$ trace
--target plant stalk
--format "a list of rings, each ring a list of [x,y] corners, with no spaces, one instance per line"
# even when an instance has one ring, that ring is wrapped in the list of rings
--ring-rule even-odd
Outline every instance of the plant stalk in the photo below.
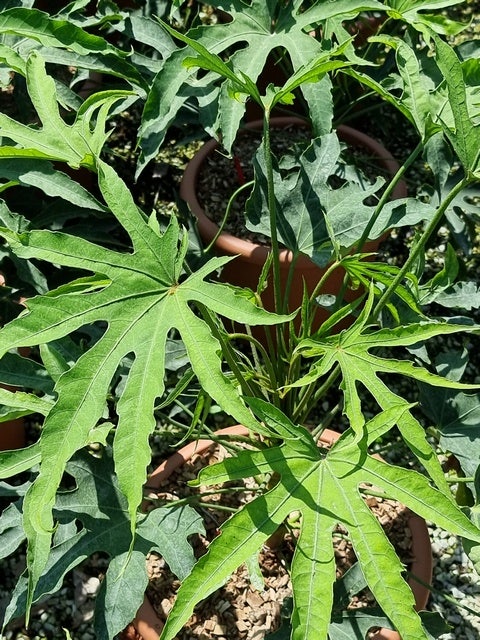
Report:
[[[424,146],[422,142],[420,142],[394,176],[387,186],[378,203],[372,216],[364,230],[361,237],[356,246],[356,251],[361,252],[364,244],[368,239],[369,234],[377,220],[382,210],[395,188],[407,171],[423,150]]]
[[[263,138],[267,184],[267,200],[269,213],[269,217],[271,240],[271,248],[273,256],[273,275],[274,295],[275,311],[280,314],[283,308],[280,275],[279,246],[277,228],[277,221],[273,167],[270,134],[270,112],[268,108],[265,108]]]
[[[405,263],[397,275],[380,298],[371,314],[373,318],[376,318],[385,306],[393,294],[420,254],[424,250],[426,243],[444,215],[451,203],[460,192],[468,186],[470,179],[466,176],[453,188],[440,205],[432,219],[427,225],[418,242],[411,252]]]

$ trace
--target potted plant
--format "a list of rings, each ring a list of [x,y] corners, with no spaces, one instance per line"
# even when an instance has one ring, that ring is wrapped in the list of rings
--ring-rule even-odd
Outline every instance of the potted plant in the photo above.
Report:
[[[8,508],[0,522],[10,541],[6,554],[27,539],[27,571],[12,596],[4,621],[30,609],[34,601],[58,588],[64,574],[90,554],[102,550],[112,557],[97,603],[97,637],[113,638],[135,615],[146,585],[145,555],[155,548],[184,581],[161,636],[173,639],[198,601],[209,595],[280,526],[291,511],[300,511],[303,524],[292,565],[293,601],[292,638],[327,638],[335,578],[331,547],[331,530],[340,519],[350,534],[366,580],[385,614],[404,640],[427,638],[427,620],[414,611],[412,593],[402,576],[403,566],[364,507],[358,487],[365,482],[454,534],[464,537],[475,560],[480,540],[475,477],[466,477],[472,500],[465,512],[456,504],[414,402],[391,384],[396,375],[442,393],[468,393],[469,402],[478,403],[477,385],[458,381],[455,370],[443,376],[428,357],[429,342],[461,334],[476,337],[478,325],[456,318],[446,320],[425,307],[425,303],[457,304],[469,288],[455,283],[459,261],[450,250],[445,268],[433,278],[422,280],[422,260],[428,238],[479,179],[479,129],[471,112],[478,59],[464,48],[462,59],[438,33],[446,23],[421,14],[415,1],[400,8],[373,2],[358,3],[348,13],[378,8],[406,19],[411,41],[376,35],[394,53],[397,65],[383,82],[354,62],[348,40],[327,49],[311,48],[282,87],[269,87],[264,96],[258,91],[245,54],[227,62],[204,46],[208,31],[168,32],[188,50],[174,46],[155,80],[129,91],[106,91],[91,95],[66,121],[60,114],[54,80],[48,75],[41,52],[33,49],[25,59],[7,46],[8,59],[25,75],[27,88],[41,124],[36,130],[0,113],[1,154],[21,174],[20,160],[29,160],[54,195],[60,190],[57,170],[50,172],[50,161],[86,168],[97,176],[102,207],[116,219],[128,246],[119,250],[69,231],[35,228],[15,212],[3,210],[0,233],[12,255],[25,266],[55,265],[55,279],[45,293],[29,298],[25,312],[0,330],[1,361],[19,347],[34,347],[35,363],[52,385],[47,393],[34,384],[23,394],[5,395],[5,404],[45,416],[39,441],[17,453],[0,454],[0,477],[7,480],[32,471],[26,494]],[[143,212],[125,183],[103,157],[109,111],[119,102],[149,92],[140,133],[143,147],[140,170],[160,138],[150,129],[159,89],[166,89],[162,110],[177,91],[183,64],[202,71],[189,86],[194,95],[218,87],[225,144],[236,134],[237,96],[253,99],[264,111],[263,139],[257,160],[260,221],[270,231],[272,252],[260,280],[273,279],[275,313],[264,310],[253,293],[211,279],[229,258],[192,259],[189,233],[173,215],[168,221]],[[270,115],[275,105],[291,101],[295,89],[306,89],[315,135],[301,162],[304,175],[324,157],[328,166],[336,138],[315,105],[331,74],[342,72],[393,105],[416,127],[419,142],[371,212],[360,208],[337,216],[334,209],[325,214],[326,241],[317,247],[315,228],[290,231],[294,209],[287,202],[270,147]],[[209,435],[214,409],[247,427],[252,448],[202,472],[198,481],[207,484],[259,474],[271,475],[269,490],[231,516],[205,556],[195,563],[187,540],[199,521],[190,509],[176,510],[173,504],[144,515],[139,509],[151,454],[149,438],[156,425],[156,411],[181,398],[185,390],[194,387],[199,400],[191,409],[190,435],[198,429]],[[288,310],[279,273],[279,241],[294,251],[331,261],[325,275],[341,267],[367,289],[364,303],[353,325],[340,331],[337,325],[353,311],[356,303],[341,304],[316,331],[311,328],[324,277],[311,295],[304,294],[301,310]],[[400,222],[425,223],[403,266],[367,262],[352,250],[372,235]],[[423,152],[434,171],[436,192],[428,202],[389,203],[389,195],[407,168]],[[395,428],[423,468],[423,473],[378,461],[370,455],[372,444]],[[277,7],[292,36],[323,20],[345,16],[344,3],[314,3],[303,13]],[[334,386],[341,392],[346,430],[331,449],[318,448],[316,439],[341,410],[324,413],[321,401]],[[103,62],[134,77],[122,54],[76,26],[76,55],[104,51]],[[273,3],[231,3],[234,20],[228,26],[244,38],[243,18],[259,11],[270,25]],[[42,18],[36,37],[61,50],[69,28],[59,31],[55,20]],[[180,338],[182,350],[174,384],[170,385],[171,341]],[[316,190],[294,194],[307,214]],[[250,326],[267,330],[267,348],[251,335]],[[242,335],[232,335],[226,321],[236,321],[248,328]],[[451,185],[448,149],[460,167]],[[22,31],[18,13],[8,11],[5,21]],[[423,34],[423,48],[416,48],[416,28]],[[298,313],[302,321],[298,331],[290,325]],[[165,119],[158,118],[156,133],[165,129]],[[20,356],[15,360],[19,369],[28,365]]]

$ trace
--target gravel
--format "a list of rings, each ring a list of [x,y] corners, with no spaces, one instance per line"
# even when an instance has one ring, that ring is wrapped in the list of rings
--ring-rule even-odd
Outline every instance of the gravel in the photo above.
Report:
[[[478,640],[480,636],[480,577],[475,570],[463,549],[460,539],[432,526],[429,526],[434,562],[434,567],[432,584],[436,591],[432,594],[429,604],[429,610],[439,612],[452,628],[450,632],[439,636],[439,640]]]

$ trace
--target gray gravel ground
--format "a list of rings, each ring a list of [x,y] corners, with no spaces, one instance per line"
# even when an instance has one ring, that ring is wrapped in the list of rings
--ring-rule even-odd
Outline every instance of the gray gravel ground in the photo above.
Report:
[[[438,640],[478,640],[480,636],[480,577],[475,570],[463,550],[460,540],[441,530],[429,526],[434,560],[433,586],[437,591],[431,595],[428,609],[440,613],[452,628],[450,632],[440,636]]]

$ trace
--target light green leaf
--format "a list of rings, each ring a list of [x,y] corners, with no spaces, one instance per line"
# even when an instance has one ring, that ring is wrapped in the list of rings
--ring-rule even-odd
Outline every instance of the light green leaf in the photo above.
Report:
[[[468,394],[448,389],[432,389],[421,384],[420,391],[421,408],[431,421],[433,427],[440,433],[440,443],[443,449],[450,452],[456,456],[466,476],[474,477],[480,465],[480,394]]]
[[[0,62],[10,69],[24,76],[26,75],[26,63],[23,57],[21,56],[9,47],[4,44],[0,43]]]
[[[429,88],[425,81],[425,76],[420,66],[414,50],[399,38],[386,37],[378,36],[375,40],[389,45],[396,49],[396,59],[399,72],[403,82],[403,92],[401,97],[401,101],[406,109],[408,109],[415,124],[424,141],[433,135],[438,128],[433,124],[432,115],[432,106],[429,93]]]
[[[44,399],[40,398],[35,395],[18,391],[14,392],[6,390],[0,387],[0,423],[34,413],[38,413],[42,415],[48,415],[49,412],[53,405],[53,399]]]
[[[455,35],[462,31],[468,25],[453,20],[440,13],[432,14],[424,13],[430,10],[438,10],[460,4],[464,1],[462,0],[430,0],[426,2],[422,0],[387,0],[386,5],[387,13],[394,18],[400,18],[411,25],[418,30],[425,34],[433,32],[446,35]],[[393,11],[387,9],[391,7]]]
[[[93,52],[111,53],[121,58],[127,57],[128,53],[117,48],[110,44],[103,38],[89,33],[65,20],[51,19],[47,13],[34,9],[14,8],[2,11],[0,15],[0,33],[11,34],[33,39],[46,46],[63,46],[83,55]]]
[[[228,260],[214,259],[180,282],[187,238],[174,218],[161,238],[151,227],[137,208],[126,186],[108,165],[99,160],[100,187],[107,204],[132,238],[133,253],[118,253],[90,243],[80,238],[46,231],[35,231],[19,234],[3,228],[0,233],[9,242],[14,253],[24,258],[36,258],[100,275],[100,277],[78,280],[49,293],[29,300],[26,311],[0,331],[0,354],[18,346],[40,344],[58,339],[84,326],[99,322],[105,325],[104,334],[58,380],[55,387],[57,399],[44,424],[41,441],[42,462],[40,472],[25,500],[25,526],[31,545],[31,593],[42,572],[48,556],[53,525],[52,512],[56,492],[68,460],[88,440],[91,431],[102,418],[111,384],[120,362],[126,355],[133,354],[134,360],[117,407],[119,417],[114,444],[115,463],[120,485],[128,499],[133,534],[136,510],[141,501],[149,455],[148,438],[155,425],[153,409],[164,390],[163,372],[167,338],[174,327],[179,331],[193,369],[205,391],[227,412],[252,429],[261,431],[261,427],[243,403],[237,389],[223,372],[218,343],[211,334],[208,326],[191,307],[194,303],[237,321],[249,324],[274,324],[291,318],[268,313],[226,285],[208,283],[204,279]],[[132,449],[140,452],[132,458]]]
[[[449,103],[453,114],[454,126],[442,123],[445,133],[463,165],[465,171],[474,173],[479,170],[480,147],[480,126],[473,124],[468,111],[466,89],[461,64],[454,50],[446,43],[439,38],[435,36],[435,55],[438,66],[444,77],[446,83]]]
[[[278,167],[274,166],[277,207],[277,232],[280,241],[296,255],[302,252],[322,267],[331,258],[331,243],[348,248],[358,240],[372,214],[373,207],[364,204],[365,199],[379,190],[381,180],[374,185],[351,182],[334,189],[329,181],[335,173],[340,156],[340,143],[334,132],[313,140],[301,157],[299,170],[283,177]],[[270,236],[270,227],[267,200],[267,182],[263,146],[257,153],[254,162],[256,180],[254,189],[247,203],[247,226],[250,230]]]
[[[361,483],[369,483],[384,490],[424,517],[473,540],[480,540],[480,530],[445,496],[431,487],[428,480],[416,472],[394,467],[373,458],[355,444],[353,433],[349,432],[330,450],[319,449],[316,460],[308,459],[291,448],[290,441],[286,441],[282,446],[255,452],[247,451],[201,471],[198,482],[208,485],[222,477],[233,479],[244,478],[269,467],[280,479],[273,488],[246,505],[224,524],[219,535],[182,584],[160,640],[171,640],[189,618],[195,605],[222,585],[236,568],[254,553],[290,512],[299,510],[302,515],[301,535],[298,540],[291,568],[294,602],[292,638],[300,640],[326,640],[329,627],[335,566],[333,556],[332,530],[339,522],[347,529],[367,583],[383,611],[389,618],[404,640],[429,640],[414,606],[413,596],[402,576],[404,568],[379,524],[366,505],[359,491]]]
[[[4,509],[0,518],[0,533],[2,540],[0,552],[2,558],[6,558],[14,552],[25,539],[22,527],[22,523],[21,500],[11,504]]]
[[[19,450],[5,451],[0,452],[0,479],[6,479],[28,470],[40,463],[41,455],[39,441],[28,447]]]
[[[26,186],[32,186],[40,189],[46,194],[52,197],[60,197],[70,204],[96,211],[105,211],[105,207],[86,189],[63,172],[55,170],[52,164],[48,161],[41,163],[30,158],[31,154],[29,152],[27,157],[23,158],[14,157],[6,158],[0,156],[0,174],[3,179],[7,179]]]
[[[153,550],[164,557],[172,572],[182,579],[189,573],[195,561],[193,550],[188,542],[188,537],[196,533],[204,533],[201,517],[190,507],[175,508],[174,506],[155,509],[148,516],[140,515],[136,535],[130,555],[131,536],[128,507],[115,479],[111,449],[106,448],[100,458],[85,452],[78,453],[67,465],[67,472],[75,479],[76,489],[58,494],[55,507],[55,514],[62,528],[73,522],[81,522],[82,527],[75,526],[72,534],[52,549],[47,565],[36,588],[34,601],[57,590],[68,572],[94,553],[106,553],[113,558],[106,573],[100,593],[97,597],[95,623],[97,637],[114,637],[133,619],[142,601],[147,583],[146,555]],[[24,612],[27,600],[25,578],[21,578],[7,612],[5,623]],[[12,533],[22,530],[21,521],[6,514],[0,520],[0,528],[8,526]]]
[[[285,50],[290,57],[294,72],[325,55],[321,43],[309,35],[310,26],[333,17],[351,19],[364,10],[384,10],[384,5],[376,0],[340,0],[316,3],[306,11],[299,13],[297,2],[274,3],[257,0],[247,3],[242,0],[230,0],[227,7],[222,6],[232,17],[232,22],[191,28],[186,36],[210,52],[218,55],[236,48],[230,57],[231,68],[238,78],[242,72],[255,84],[264,67],[267,59],[276,50]],[[194,96],[198,80],[195,73],[183,66],[183,60],[194,52],[190,46],[173,52],[167,59],[153,82],[145,107],[140,132],[142,155],[139,161],[139,173],[149,160],[155,156],[168,128],[179,110],[188,98]],[[219,91],[218,120],[214,126],[222,135],[222,143],[229,152],[245,110],[245,103],[233,101],[222,83]],[[314,130],[317,134],[326,131],[325,122],[331,122],[332,102],[324,100],[322,112],[315,109],[318,105],[317,85],[304,84],[302,92],[311,109]]]
[[[314,359],[309,372],[291,386],[300,386],[311,383],[325,375],[338,363],[342,376],[340,387],[344,394],[344,411],[355,433],[361,437],[364,427],[364,422],[359,386],[367,389],[383,410],[400,403],[406,405],[405,401],[392,391],[382,378],[384,374],[404,377],[436,387],[448,389],[477,389],[478,385],[463,384],[431,373],[424,368],[390,356],[386,357],[372,354],[371,349],[390,349],[394,347],[407,347],[440,335],[447,335],[460,332],[478,331],[479,327],[449,324],[444,322],[417,324],[389,329],[374,330],[364,326],[371,304],[370,300],[354,325],[347,330],[336,336],[306,339],[299,344],[298,351],[305,357]],[[408,409],[398,420],[398,425],[403,437],[414,453],[419,459],[438,486],[450,497],[450,492],[445,482],[443,472],[431,447],[426,441],[424,430]]]
[[[463,282],[462,281],[455,284],[450,288],[446,289],[435,296],[435,302],[445,307],[469,310],[480,308],[480,289],[476,282],[470,281]]]
[[[60,115],[56,97],[56,92],[54,80],[46,74],[44,62],[37,52],[33,52],[28,59],[26,68],[28,92],[43,126],[40,130],[21,124],[0,112],[0,135],[10,138],[21,148],[5,146],[0,149],[0,158],[42,158],[63,161],[76,168],[82,165],[90,169],[95,169],[94,155],[99,155],[107,136],[104,130],[106,118],[111,105],[132,92],[116,91],[96,94],[84,102],[73,125],[67,125]],[[95,128],[91,129],[93,116],[97,117]]]
[[[5,384],[16,387],[21,387],[49,393],[53,390],[53,382],[49,377],[47,371],[38,363],[28,358],[25,358],[15,353],[7,353],[0,361],[0,380]]]
[[[389,264],[364,260],[362,254],[358,255],[347,255],[342,261],[342,266],[349,275],[353,282],[358,282],[363,284],[366,291],[373,283],[375,293],[381,294],[378,284],[383,284],[386,288],[393,282],[399,271],[398,267],[387,265]],[[423,314],[419,307],[417,297],[407,286],[399,285],[395,291],[395,296],[404,302],[404,303],[421,318]],[[410,273],[409,284],[415,292],[417,288],[417,280]],[[392,309],[392,313],[396,314],[395,304],[389,304],[387,308]]]

